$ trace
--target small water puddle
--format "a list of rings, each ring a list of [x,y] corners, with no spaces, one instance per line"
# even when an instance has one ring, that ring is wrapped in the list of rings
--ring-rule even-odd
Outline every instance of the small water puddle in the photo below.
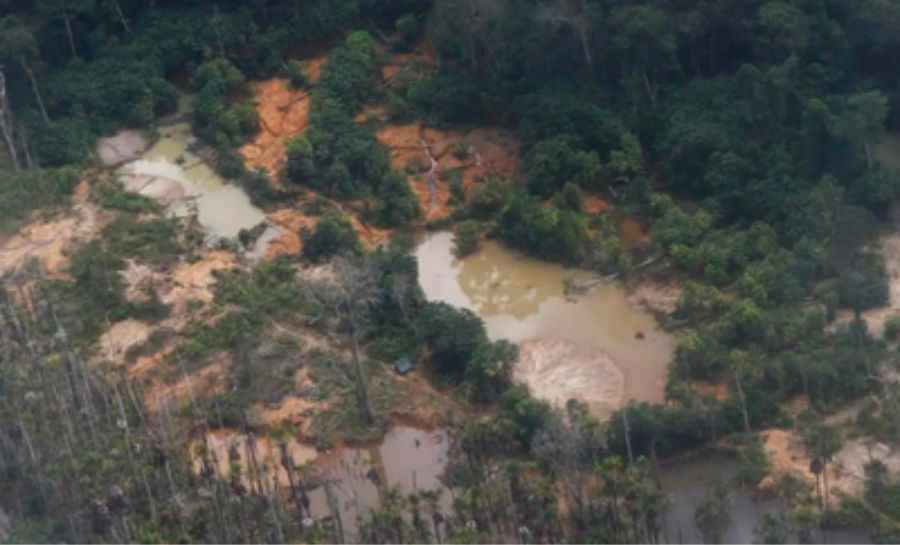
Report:
[[[533,259],[514,252],[493,241],[485,241],[478,252],[461,260],[454,258],[451,232],[441,232],[428,235],[416,250],[419,266],[419,282],[427,298],[471,310],[483,319],[489,336],[494,340],[505,339],[519,344],[522,355],[520,379],[528,383],[537,395],[555,402],[564,402],[568,396],[585,399],[601,417],[631,399],[639,401],[662,402],[668,366],[673,352],[673,338],[661,330],[651,314],[631,304],[622,285],[614,282],[602,283],[585,295],[574,298],[566,297],[563,282],[568,278],[591,278],[591,273]]]

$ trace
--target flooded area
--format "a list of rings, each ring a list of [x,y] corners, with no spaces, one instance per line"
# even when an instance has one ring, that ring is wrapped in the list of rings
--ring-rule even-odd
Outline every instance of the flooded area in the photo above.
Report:
[[[572,299],[565,294],[564,281],[571,278],[592,278],[591,272],[575,270],[523,256],[492,241],[483,242],[480,252],[461,260],[454,258],[452,233],[440,232],[428,236],[417,248],[420,284],[427,298],[470,309],[483,319],[489,336],[494,340],[505,339],[521,345],[522,360],[517,367],[516,376],[531,386],[536,395],[558,403],[574,396],[583,399],[601,416],[630,400],[662,402],[668,366],[673,350],[673,339],[660,329],[653,316],[630,302],[625,288],[617,282],[602,283],[586,294]]]
[[[351,539],[358,535],[359,522],[372,510],[381,506],[386,489],[396,489],[405,497],[418,491],[443,491],[437,504],[440,509],[449,509],[450,495],[440,479],[446,465],[451,439],[445,430],[426,430],[403,426],[391,428],[380,443],[361,447],[340,447],[328,452],[317,452],[315,448],[288,438],[284,443],[284,449],[304,477],[295,476],[295,483],[306,483],[310,515],[317,520],[330,520],[339,525],[345,537]],[[204,455],[218,476],[229,480],[234,467],[240,467],[243,485],[252,491],[257,475],[265,488],[289,491],[291,480],[282,462],[282,447],[274,440],[260,435],[248,441],[248,436],[229,431],[217,431],[209,434],[194,447],[194,472],[202,472]]]
[[[704,543],[703,536],[694,521],[694,514],[698,506],[703,502],[707,489],[718,482],[731,483],[737,474],[739,464],[733,459],[717,453],[700,457],[690,461],[682,462],[662,470],[661,483],[670,500],[669,509],[663,519],[663,530],[665,540],[670,543]],[[758,521],[764,514],[777,512],[782,505],[779,500],[771,499],[756,501],[750,492],[735,485],[729,487],[731,494],[731,521],[722,537],[724,543],[754,543],[753,533]]]
[[[736,544],[758,542],[754,536],[754,531],[765,514],[787,513],[788,508],[782,500],[769,497],[762,499],[755,497],[751,489],[742,488],[734,482],[739,468],[736,460],[723,454],[707,453],[691,460],[682,461],[662,469],[660,477],[662,487],[668,493],[670,501],[668,510],[663,518],[663,539],[669,543],[704,543],[703,536],[694,521],[694,514],[698,506],[703,502],[707,489],[718,482],[727,483],[730,491],[730,522],[722,535],[722,543]],[[871,543],[863,531],[850,529],[821,531],[814,537],[813,543]]]
[[[317,463],[322,484],[309,493],[311,513],[315,519],[334,518],[335,511],[339,514],[342,528],[347,537],[356,536],[360,520],[364,520],[368,512],[381,505],[386,488],[397,489],[404,497],[419,491],[442,491],[438,505],[444,509],[449,508],[450,502],[449,492],[439,479],[446,465],[450,444],[449,434],[443,430],[428,431],[399,425],[388,432],[381,443],[367,448],[340,448],[332,454],[321,456]],[[329,493],[333,499],[329,503]]]
[[[883,135],[881,140],[874,148],[874,155],[878,162],[891,171],[895,173],[900,172],[900,133],[894,132],[890,132]]]

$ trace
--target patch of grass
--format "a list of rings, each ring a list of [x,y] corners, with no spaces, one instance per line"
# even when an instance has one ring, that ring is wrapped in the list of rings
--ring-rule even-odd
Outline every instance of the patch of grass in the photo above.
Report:
[[[163,304],[152,289],[145,292],[146,298],[144,302],[134,302],[126,300],[124,282],[120,273],[125,267],[124,255],[110,251],[107,240],[101,238],[82,247],[73,255],[68,270],[71,280],[48,281],[45,286],[60,307],[60,316],[70,334],[79,342],[90,346],[108,325],[127,318],[133,318],[149,321],[159,321],[168,315],[169,307]]]
[[[0,169],[0,231],[14,231],[33,211],[37,210],[63,206],[68,202],[79,179],[79,171],[73,168],[30,170],[17,173],[9,169]]]
[[[133,213],[160,213],[163,209],[157,202],[149,198],[139,194],[125,191],[118,183],[112,184],[103,184],[96,186],[94,193],[95,199],[101,207],[112,210],[116,210]]]
[[[272,319],[289,314],[309,310],[297,280],[294,269],[284,258],[270,262],[263,262],[251,272],[237,270],[219,273],[214,300],[215,310],[225,311],[223,315],[211,324],[201,319],[189,324],[182,333],[182,341],[177,350],[178,355],[192,364],[202,364],[213,354],[220,351],[252,350],[258,342],[258,338],[265,325]]]
[[[179,239],[179,221],[173,218],[159,218],[143,221],[138,221],[137,217],[129,214],[120,216],[103,231],[103,237],[106,241],[109,251],[118,256],[137,259],[155,265],[176,261],[184,249]]]

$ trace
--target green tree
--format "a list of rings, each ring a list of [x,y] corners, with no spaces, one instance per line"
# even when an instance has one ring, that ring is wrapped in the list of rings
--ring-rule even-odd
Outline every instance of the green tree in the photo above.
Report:
[[[835,129],[838,134],[848,140],[854,145],[860,145],[864,151],[868,168],[872,169],[874,162],[872,147],[884,131],[885,121],[889,110],[887,97],[879,91],[868,91],[852,95],[847,98],[845,108],[835,121]]]
[[[463,258],[475,252],[479,249],[483,228],[479,222],[472,220],[468,220],[458,224],[454,230],[454,253],[457,258]]]
[[[756,486],[768,473],[771,466],[762,440],[758,437],[752,437],[746,445],[742,446],[739,452],[739,457],[740,463],[738,473],[738,479],[747,486]]]
[[[838,428],[825,424],[822,419],[808,412],[801,420],[801,431],[805,447],[811,458],[814,466],[818,466],[820,470],[815,472],[818,478],[823,477],[824,491],[824,508],[828,511],[830,503],[830,494],[828,478],[828,465],[843,446],[843,436]]]
[[[50,122],[34,71],[34,64],[39,61],[39,49],[38,44],[33,34],[23,21],[13,15],[9,15],[0,19],[0,59],[12,60],[20,65],[24,73],[28,76],[37,105],[45,123]]]
[[[703,537],[704,543],[722,543],[724,536],[732,521],[732,497],[729,488],[724,482],[718,481],[708,487],[702,501],[695,510],[694,520]]]
[[[755,23],[757,27],[756,38],[758,51],[757,55],[775,62],[780,62],[791,55],[801,54],[805,48],[809,39],[810,30],[806,15],[797,7],[790,2],[779,0],[767,2],[760,7],[756,17]]]
[[[303,242],[303,248],[302,253],[304,257],[312,261],[321,261],[336,255],[347,254],[361,254],[362,248],[358,236],[350,220],[338,213],[330,211],[321,217],[313,231],[303,231],[301,235]]]
[[[420,320],[421,332],[431,349],[433,362],[437,371],[445,378],[458,383],[464,378],[466,370],[479,348],[487,342],[482,321],[477,315],[466,309],[458,309],[444,303],[436,302],[429,302],[423,311]]]
[[[560,137],[541,142],[532,147],[525,160],[528,174],[528,187],[531,192],[542,197],[548,197],[560,190],[566,183],[571,182],[587,188],[597,188],[603,172],[598,153],[579,150],[572,139]]]
[[[762,544],[781,544],[788,543],[792,536],[793,530],[789,521],[785,515],[781,513],[777,514],[765,513],[754,530],[754,542]]]
[[[655,107],[658,99],[660,85],[667,75],[675,66],[677,43],[675,32],[664,11],[647,5],[629,5],[614,9],[611,14],[611,50],[618,62],[621,83],[632,92],[645,93],[651,104]]]
[[[73,58],[79,58],[78,51],[76,45],[76,37],[73,22],[73,18],[80,14],[88,14],[92,12],[94,7],[94,0],[40,0],[36,3],[38,11],[48,17],[53,18],[61,19],[64,25],[69,47]]]

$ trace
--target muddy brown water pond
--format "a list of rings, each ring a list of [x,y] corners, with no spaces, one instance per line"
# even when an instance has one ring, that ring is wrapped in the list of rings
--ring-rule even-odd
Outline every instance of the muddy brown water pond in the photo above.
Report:
[[[567,297],[564,286],[566,279],[591,279],[591,273],[529,258],[492,241],[485,241],[478,252],[461,260],[454,258],[451,232],[439,232],[428,235],[415,250],[419,265],[419,282],[427,298],[471,310],[483,319],[489,336],[493,340],[505,339],[520,345],[521,358],[514,371],[516,378],[528,384],[536,395],[560,405],[573,396],[587,402],[598,416],[605,416],[629,400],[662,402],[668,367],[674,348],[673,338],[662,330],[649,312],[630,303],[624,285],[614,282],[601,283],[585,295]]]
[[[718,453],[704,453],[692,459],[678,462],[663,468],[660,477],[662,487],[669,494],[670,504],[662,522],[663,541],[667,543],[704,543],[703,536],[694,521],[694,514],[698,506],[703,502],[706,490],[716,482],[724,482],[730,486],[730,520],[722,535],[722,543],[734,544],[758,542],[754,536],[755,529],[766,514],[787,513],[787,507],[782,500],[775,498],[756,498],[750,489],[743,488],[734,484],[738,471],[738,463],[734,458]],[[817,531],[813,536],[813,543],[849,543],[854,544],[871,543],[865,532],[857,529],[841,529],[826,531]],[[792,537],[790,542],[796,542],[796,535]]]
[[[420,491],[437,491],[441,495],[437,506],[444,511],[450,508],[450,492],[443,484],[440,479],[446,465],[451,439],[445,430],[424,430],[398,425],[388,432],[381,443],[365,448],[341,448],[332,453],[320,456],[317,465],[320,469],[321,478],[328,481],[329,485],[322,484],[309,493],[312,517],[319,519],[331,517],[338,524],[334,512],[339,514],[339,523],[346,538],[351,539],[359,536],[359,521],[364,520],[368,512],[382,504],[383,496],[388,488],[397,490],[405,496]]]
[[[369,513],[383,504],[387,490],[395,490],[405,497],[418,491],[434,491],[439,493],[438,510],[449,512],[451,492],[441,482],[452,440],[445,429],[426,430],[405,426],[395,426],[379,442],[363,446],[342,446],[326,452],[319,452],[311,446],[290,438],[285,441],[286,452],[293,460],[295,467],[307,467],[311,489],[307,489],[310,516],[316,520],[330,520],[344,537],[344,541],[358,541],[360,521],[366,520]],[[266,436],[257,436],[251,443],[248,436],[231,431],[215,431],[205,437],[205,449],[216,473],[223,479],[231,479],[232,463],[230,452],[238,454],[243,484],[250,490],[254,489],[254,475],[258,475],[266,490],[289,491],[291,480],[281,461],[281,449],[276,441]],[[195,455],[193,467],[197,474],[204,468],[200,453],[204,446],[202,442],[191,447]],[[252,459],[257,460],[255,465],[248,462]]]
[[[242,229],[249,229],[266,220],[264,213],[252,204],[244,191],[238,186],[226,184],[205,161],[188,149],[195,141],[188,123],[179,123],[160,128],[160,137],[152,147],[142,154],[141,158],[125,165],[120,170],[126,188],[168,204],[175,215],[185,216],[196,211],[199,224],[215,237],[234,239]]]
[[[196,214],[198,223],[206,232],[211,243],[221,239],[235,239],[242,230],[248,230],[266,221],[264,212],[252,204],[250,199],[240,186],[226,183],[203,158],[193,151],[198,143],[188,122],[175,122],[190,115],[193,106],[190,95],[180,95],[178,113],[174,116],[174,120],[158,129],[158,139],[146,151],[143,136],[139,131],[125,130],[110,138],[101,139],[98,145],[98,154],[105,165],[116,166],[126,162],[116,170],[126,190],[138,193],[155,200],[166,206],[171,214],[181,217]],[[270,224],[247,254],[252,258],[261,258],[268,244],[281,233],[280,228]]]

